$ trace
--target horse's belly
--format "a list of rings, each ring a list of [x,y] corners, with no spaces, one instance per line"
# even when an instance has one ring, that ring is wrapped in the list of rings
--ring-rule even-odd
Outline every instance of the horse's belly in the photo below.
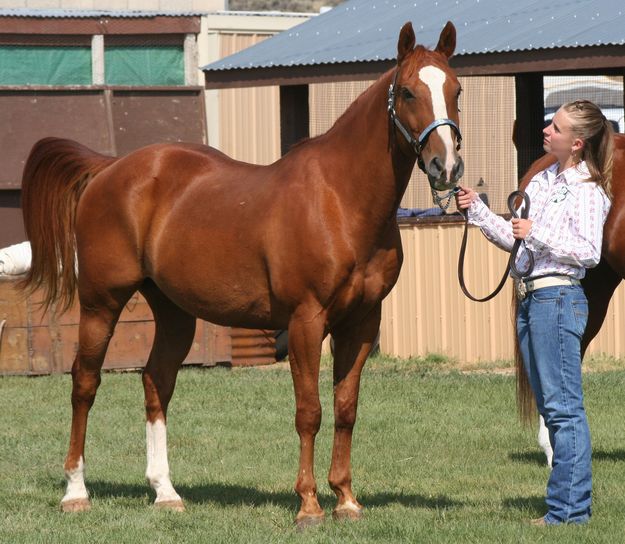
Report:
[[[192,315],[219,325],[254,328],[286,328],[288,321],[278,304],[272,302],[266,282],[248,276],[213,274],[207,274],[202,277],[182,270],[171,278],[164,275],[156,276],[155,281],[161,290],[180,307]]]

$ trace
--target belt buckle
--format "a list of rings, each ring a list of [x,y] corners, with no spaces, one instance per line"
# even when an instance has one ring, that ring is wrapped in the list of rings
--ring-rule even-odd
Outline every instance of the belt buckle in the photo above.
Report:
[[[524,300],[527,295],[527,290],[525,282],[521,279],[515,279],[514,282],[514,288],[516,296],[518,301],[520,301]]]

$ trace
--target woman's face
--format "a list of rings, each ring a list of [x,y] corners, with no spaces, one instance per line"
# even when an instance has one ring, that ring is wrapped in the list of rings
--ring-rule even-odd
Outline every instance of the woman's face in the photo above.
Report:
[[[543,134],[544,138],[543,143],[544,150],[548,153],[553,153],[562,163],[569,157],[580,151],[583,146],[583,142],[574,136],[571,129],[571,121],[569,116],[561,107],[555,114],[550,125],[543,129]]]

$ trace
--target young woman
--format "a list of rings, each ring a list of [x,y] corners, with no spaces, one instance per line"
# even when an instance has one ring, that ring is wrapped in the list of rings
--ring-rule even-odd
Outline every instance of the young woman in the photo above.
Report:
[[[518,270],[526,270],[529,261],[528,251],[532,252],[536,263],[530,277],[514,279],[525,287],[525,297],[518,302],[517,332],[523,360],[539,413],[544,417],[553,445],[553,468],[547,485],[546,502],[549,511],[542,517],[530,522],[535,525],[552,525],[564,523],[586,523],[591,515],[591,450],[589,429],[583,404],[581,365],[581,339],[585,329],[588,313],[587,301],[580,283],[586,269],[598,265],[601,253],[603,226],[610,208],[610,192],[613,130],[610,123],[595,104],[584,99],[563,105],[556,113],[551,124],[543,130],[545,151],[554,155],[558,161],[532,178],[525,191],[531,200],[529,218],[507,221],[490,211],[470,188],[463,187],[456,197],[458,208],[468,210],[470,222],[479,226],[488,239],[504,250],[510,251],[516,238],[524,240],[516,260]]]

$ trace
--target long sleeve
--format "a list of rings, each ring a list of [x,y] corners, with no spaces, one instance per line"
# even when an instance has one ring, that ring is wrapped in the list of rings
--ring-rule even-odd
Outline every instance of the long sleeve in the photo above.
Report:
[[[488,239],[498,247],[506,251],[510,252],[514,243],[514,238],[512,234],[512,226],[511,221],[507,221],[502,217],[491,211],[484,203],[481,199],[477,198],[471,204],[468,210],[469,223],[478,226],[486,237]]]
[[[607,197],[595,183],[587,182],[581,185],[577,194],[577,198],[571,198],[567,205],[572,207],[569,224],[561,224],[554,228],[554,225],[545,225],[539,222],[534,222],[525,240],[526,247],[539,256],[549,254],[552,259],[562,263],[590,268],[598,265],[601,255],[603,227],[609,206],[605,205]]]

